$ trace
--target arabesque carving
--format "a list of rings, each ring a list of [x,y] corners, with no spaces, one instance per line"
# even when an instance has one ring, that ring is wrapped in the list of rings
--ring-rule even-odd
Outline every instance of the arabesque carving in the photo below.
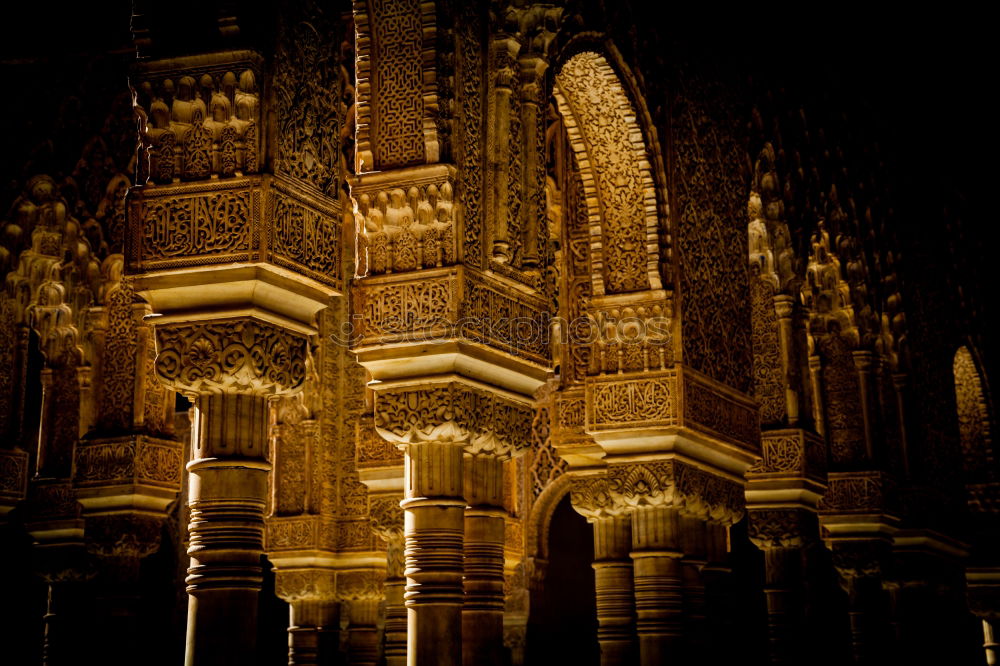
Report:
[[[156,371],[162,381],[181,390],[195,393],[230,390],[247,390],[277,394],[294,391],[305,381],[309,351],[306,337],[260,320],[236,319],[185,324],[163,324],[156,327],[158,345],[161,350],[156,362]]]
[[[591,181],[591,224],[600,228],[600,234],[591,234],[591,261],[596,294],[629,292],[661,288],[659,272],[657,205],[653,182],[641,132],[635,121],[636,113],[617,76],[602,56],[585,51],[571,58],[556,76],[557,87],[556,96],[575,151],[589,156],[594,172],[587,172]],[[593,218],[596,211],[599,221]]]
[[[530,405],[501,396],[496,393],[457,382],[452,382],[436,386],[393,389],[376,393],[375,424],[383,436],[398,442],[431,441],[441,438],[467,442],[466,447],[470,453],[489,452],[502,457],[510,456],[528,445],[527,435],[530,431],[533,414]]]
[[[275,56],[275,72],[272,80],[277,128],[277,142],[274,166],[276,172],[310,186],[326,197],[336,199],[340,196],[343,162],[341,147],[345,139],[346,107],[351,104],[350,84],[344,61],[347,57],[343,25],[336,9],[317,1],[289,6],[282,14]]]
[[[82,442],[76,449],[74,484],[78,487],[99,486],[115,483],[124,484],[145,484],[179,491],[183,465],[182,451],[178,442],[153,438],[143,435]]]
[[[895,507],[895,484],[892,478],[885,473],[873,471],[874,472],[831,472],[829,476],[829,486],[819,505],[820,511],[826,513],[870,513],[883,512],[892,513]]]
[[[657,425],[670,426],[677,422],[676,375],[671,371],[656,373],[644,373],[641,378],[625,379],[617,377],[603,381],[588,382],[587,405],[587,424],[589,430],[613,429]]]
[[[964,470],[967,478],[976,482],[996,481],[994,471],[996,463],[993,447],[989,411],[978,370],[968,347],[961,347],[955,355],[953,364],[960,439],[962,449]]]
[[[608,488],[617,501],[628,507],[665,507],[679,509],[683,514],[728,525],[738,521],[744,513],[743,484],[674,459],[657,462],[609,465],[608,472],[609,477]]]
[[[297,569],[283,568],[275,571],[275,594],[284,601],[289,603],[314,600],[329,601],[336,598],[337,582],[337,576],[336,571],[329,569]]]

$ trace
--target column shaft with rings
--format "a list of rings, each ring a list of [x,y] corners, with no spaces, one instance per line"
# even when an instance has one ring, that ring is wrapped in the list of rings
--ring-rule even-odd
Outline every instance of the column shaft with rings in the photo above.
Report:
[[[504,554],[503,463],[502,458],[488,453],[464,455],[464,475],[465,497],[468,505],[465,511],[464,585],[465,599],[462,613],[463,655],[463,666],[500,666],[503,662]]]
[[[405,449],[405,498],[401,504],[405,513],[405,555],[407,586],[404,594],[408,615],[408,638],[407,663],[411,666],[438,664],[442,666],[458,666],[462,659],[463,551],[464,534],[463,461],[463,441],[441,440],[408,443]]]
[[[289,332],[261,320],[245,317],[192,323],[166,323],[155,327],[160,351],[155,367],[161,380],[194,398],[196,409],[195,437],[189,469],[190,538],[187,589],[190,594],[185,662],[187,666],[222,666],[252,663],[255,658],[258,598],[262,582],[263,529],[270,465],[267,459],[268,397],[297,389],[305,379],[309,340],[303,335]]]

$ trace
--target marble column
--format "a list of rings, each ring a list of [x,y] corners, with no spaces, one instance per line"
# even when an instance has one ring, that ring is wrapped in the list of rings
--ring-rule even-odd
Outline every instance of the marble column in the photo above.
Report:
[[[288,638],[289,648],[289,666],[306,666],[330,663],[338,648],[340,617],[340,604],[334,600],[304,599],[290,602]]]
[[[703,520],[689,516],[681,516],[681,540],[684,556],[681,561],[681,574],[683,590],[683,607],[685,632],[685,652],[690,662],[695,662],[706,653],[709,647],[709,634],[707,626],[706,592],[702,572],[703,567],[707,564],[707,526]]]
[[[404,565],[404,541],[402,534],[389,540],[387,550],[387,576],[384,585],[385,610],[384,625],[384,641],[383,650],[386,666],[404,666],[407,658],[407,611],[404,601],[405,581],[403,577]]]
[[[463,557],[465,501],[463,497],[463,441],[443,438],[439,440],[412,442],[405,445],[405,498],[401,503],[405,513],[405,553],[407,585],[404,596],[408,615],[408,638],[407,663],[411,666],[459,666],[462,658]]]
[[[464,484],[467,506],[465,510],[464,579],[465,598],[462,613],[463,666],[499,666],[503,665],[504,549],[503,468],[503,459],[490,453],[466,454],[464,458]]]
[[[598,633],[602,666],[623,666],[635,662],[636,625],[633,563],[629,556],[632,541],[631,528],[631,519],[628,515],[593,519],[595,558],[594,562]]]
[[[383,655],[387,666],[405,666],[407,651],[407,612],[404,600],[405,581],[404,576],[405,563],[404,552],[405,545],[403,512],[400,507],[401,496],[395,490],[391,492],[373,493],[369,496],[369,513],[373,529],[386,543],[386,572],[383,587],[384,608],[383,645]]]
[[[491,52],[495,70],[493,103],[490,107],[493,129],[497,138],[496,149],[490,156],[489,168],[493,175],[493,184],[490,199],[495,210],[494,235],[492,250],[492,258],[501,263],[507,263],[512,260],[510,232],[508,216],[510,205],[510,177],[509,166],[511,149],[510,126],[512,86],[516,77],[520,74],[516,58],[520,46],[514,39],[497,39],[492,44]]]
[[[871,542],[835,543],[832,548],[835,566],[840,577],[841,585],[847,594],[852,659],[855,664],[864,665],[886,663],[887,651],[891,639],[888,618],[888,599],[882,583],[881,557],[876,552],[884,545]]]
[[[667,663],[679,659],[683,636],[682,551],[679,537],[681,516],[676,508],[645,506],[632,511],[632,557],[634,564],[634,578],[640,665],[651,666]]]
[[[269,464],[265,457],[267,449],[267,402],[265,397],[251,393],[220,393],[201,395],[197,400],[197,441],[194,448],[194,458],[189,464],[190,545],[188,550],[191,560],[186,581],[189,595],[188,627],[185,662],[187,666],[206,665],[216,666],[246,664],[255,659],[258,599],[262,581],[263,532]]]
[[[982,622],[984,641],[984,647],[986,658],[986,662],[988,666],[994,666],[998,663],[997,656],[998,649],[1000,646],[995,639],[993,625],[989,620],[983,618]]]
[[[803,621],[801,591],[799,587],[802,572],[801,563],[802,552],[799,548],[764,548],[765,562],[765,593],[768,621],[768,637],[771,664],[796,664],[802,656],[799,646]]]
[[[195,402],[191,459],[188,464],[189,544],[190,565],[186,580],[189,599],[185,664],[189,666],[221,666],[250,664],[256,659],[257,607],[263,578],[262,567],[264,524],[270,466],[268,459],[269,398],[299,390],[305,378],[309,352],[307,336],[249,316],[192,322],[168,321],[155,325],[159,351],[155,371],[162,382],[187,394]]]
[[[807,659],[804,637],[806,629],[805,578],[806,574],[804,549],[818,533],[814,516],[808,511],[792,508],[756,509],[750,511],[749,538],[764,554],[765,570],[764,592],[767,606],[769,658],[774,665],[797,664]]]
[[[378,661],[378,648],[379,636],[377,626],[379,600],[375,598],[363,598],[347,601],[349,618],[348,631],[348,661],[353,666],[374,666]]]

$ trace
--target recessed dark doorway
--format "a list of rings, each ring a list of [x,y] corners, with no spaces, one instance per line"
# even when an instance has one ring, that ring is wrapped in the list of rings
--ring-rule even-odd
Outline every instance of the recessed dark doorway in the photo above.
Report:
[[[568,494],[557,506],[553,513],[548,534],[548,561],[540,593],[532,596],[525,659],[527,665],[564,664],[595,665],[599,663],[594,580],[592,527],[572,508]]]

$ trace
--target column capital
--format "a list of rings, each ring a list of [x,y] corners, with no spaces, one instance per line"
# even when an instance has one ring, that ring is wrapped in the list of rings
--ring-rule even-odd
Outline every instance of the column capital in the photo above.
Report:
[[[501,37],[492,41],[491,48],[493,63],[493,69],[495,73],[495,84],[496,88],[510,89],[520,69],[517,60],[521,45],[516,39],[508,37]]]
[[[571,500],[572,507],[591,522],[624,514],[627,507],[611,493],[608,476],[604,474],[598,475],[580,476],[572,475]]]
[[[678,509],[683,515],[728,525],[738,521],[744,513],[744,489],[743,484],[675,459],[608,465],[609,491],[626,506],[634,509],[644,507],[662,507]]]
[[[761,550],[788,548],[800,548],[813,538],[817,531],[815,520],[808,511],[786,508],[749,510],[748,536],[751,542]]]
[[[332,569],[310,568],[301,569],[289,568],[275,568],[275,594],[285,602],[292,603],[303,601],[333,601],[336,597],[336,571]]]
[[[778,294],[773,297],[773,300],[776,313],[779,318],[783,319],[792,317],[794,311],[795,301],[794,295],[786,294]]]
[[[156,372],[161,381],[181,392],[195,394],[242,392],[264,396],[288,394],[297,390],[305,381],[310,360],[309,340],[305,335],[250,316],[180,323],[170,322],[155,325],[159,353],[156,362]]]
[[[337,576],[336,594],[338,599],[344,601],[378,600],[382,598],[385,575],[384,569],[359,569],[355,570],[338,571]]]
[[[404,530],[403,510],[400,505],[401,495],[388,495],[370,496],[369,505],[369,516],[372,530],[385,541],[402,538]]]
[[[472,454],[492,454],[504,460],[519,454],[528,448],[533,412],[529,402],[462,382],[454,381],[446,383],[400,387],[376,392],[375,426],[383,437],[402,446],[412,443],[433,441],[461,443],[465,452]]]

